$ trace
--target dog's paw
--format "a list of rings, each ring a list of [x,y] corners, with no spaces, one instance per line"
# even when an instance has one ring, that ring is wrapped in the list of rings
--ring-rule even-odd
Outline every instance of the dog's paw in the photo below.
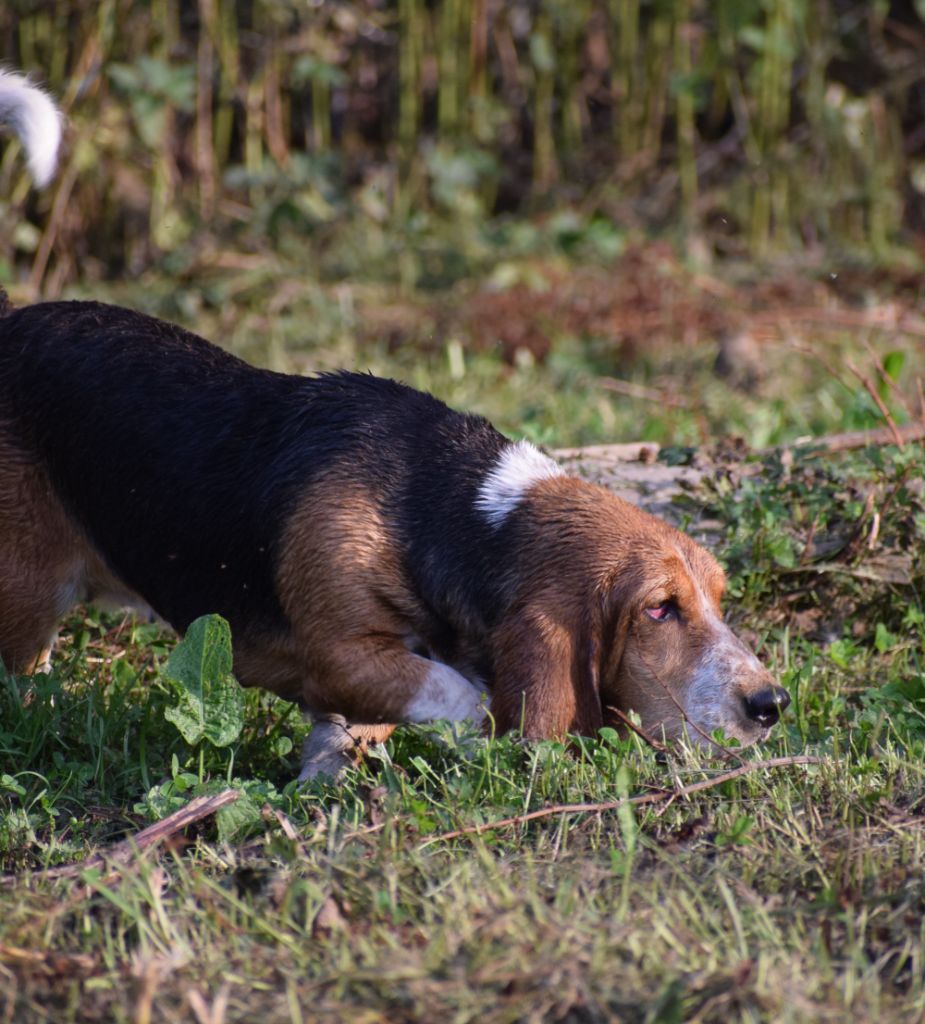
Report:
[[[340,780],[347,769],[355,764],[358,752],[356,742],[348,729],[345,719],[338,715],[332,715],[315,721],[311,731],[302,748],[301,767],[298,782],[303,783],[323,777],[336,781]]]

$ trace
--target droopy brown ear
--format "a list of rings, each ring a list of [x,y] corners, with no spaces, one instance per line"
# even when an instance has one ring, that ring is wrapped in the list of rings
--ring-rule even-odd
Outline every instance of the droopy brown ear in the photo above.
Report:
[[[600,616],[589,612],[584,619],[570,622],[561,615],[561,609],[546,609],[539,603],[532,603],[514,612],[496,633],[495,679],[491,709],[499,732],[520,728],[527,738],[559,738],[570,732],[594,736],[602,724],[601,703],[599,693],[599,671],[601,647]]]
[[[633,628],[633,620],[641,611],[642,582],[636,572],[622,572],[609,582],[602,605],[602,627],[603,648],[600,659],[600,673],[599,690],[605,724],[613,724],[614,715],[607,712],[607,708],[612,706],[624,711],[630,710],[626,705],[626,695],[620,692],[621,666],[626,645]]]

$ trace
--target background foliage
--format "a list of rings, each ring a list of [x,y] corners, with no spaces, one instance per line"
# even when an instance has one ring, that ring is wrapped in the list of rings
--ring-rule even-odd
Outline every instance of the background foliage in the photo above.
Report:
[[[3,201],[0,258],[29,269],[31,286],[53,292],[79,274],[136,274],[167,251],[179,262],[185,247],[210,235],[258,248],[287,237],[323,257],[332,228],[345,220],[360,220],[374,247],[384,225],[399,227],[399,240],[382,264],[412,284],[428,272],[404,246],[434,216],[466,224],[491,215],[575,205],[584,217],[598,217],[605,247],[609,226],[677,228],[715,252],[759,255],[795,246],[887,257],[925,223],[925,34],[920,3],[909,0],[608,0],[374,0],[306,3],[295,0],[153,0],[12,0],[0,9],[0,57],[36,74],[62,99],[71,119],[64,170],[49,198],[29,200],[14,146],[6,147],[0,171]],[[351,269],[335,258],[324,270],[333,276]]]

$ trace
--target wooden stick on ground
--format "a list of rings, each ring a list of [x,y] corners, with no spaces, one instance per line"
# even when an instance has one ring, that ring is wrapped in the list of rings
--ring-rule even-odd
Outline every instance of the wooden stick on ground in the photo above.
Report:
[[[210,797],[203,796],[195,798],[184,807],[102,852],[95,853],[81,862],[52,869],[41,873],[40,877],[51,880],[79,877],[82,872],[116,862],[125,863],[142,850],[179,833],[192,824],[205,818],[237,800],[240,795],[239,791],[229,789]],[[0,883],[9,884],[18,880],[17,876],[8,875],[0,879]]]
[[[524,814],[486,822],[439,834],[428,838],[421,847],[467,835],[483,833],[548,817],[576,813],[597,813],[616,810],[627,805],[635,806],[653,804],[686,796],[712,788],[756,770],[801,765],[811,765],[824,763],[822,758],[804,755],[798,755],[759,761],[747,762],[734,769],[708,779],[687,785],[606,802],[552,805]]]
[[[897,436],[902,443],[913,443],[925,439],[925,422],[916,422],[901,426],[894,425],[894,429],[880,428],[848,432],[803,440],[793,443],[758,450],[757,454],[762,455],[780,454],[784,451],[800,451],[806,449],[818,449],[820,453],[831,454],[866,447],[870,445],[884,445],[897,444]]]
[[[925,439],[925,418],[914,422],[896,427],[895,432],[885,427],[812,437],[793,442],[753,450],[753,454],[762,457],[781,454],[787,452],[817,451],[821,454],[834,454],[874,445],[878,446],[896,444],[897,434],[904,444],[916,443]],[[554,449],[552,453],[558,459],[594,458],[599,460],[621,463],[655,462],[662,447],[654,442],[636,442],[594,445],[577,448]],[[925,394],[921,401],[925,407]]]

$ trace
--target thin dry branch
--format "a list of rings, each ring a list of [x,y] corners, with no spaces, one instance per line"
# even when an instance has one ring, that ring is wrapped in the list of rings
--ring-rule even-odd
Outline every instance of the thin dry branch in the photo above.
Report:
[[[857,369],[850,360],[845,362],[846,367],[858,380],[870,395],[887,424],[896,444],[901,450],[904,446],[904,442],[898,431],[897,425],[886,405],[881,398],[876,388],[867,376]]]
[[[873,329],[906,334],[921,337],[925,336],[925,319],[905,313],[898,314],[892,306],[880,306],[863,311],[809,307],[779,307],[753,316],[750,320],[750,325],[767,328],[783,328],[795,323],[812,324],[819,329]]]
[[[624,725],[640,737],[650,746],[657,751],[664,752],[668,749],[667,745],[655,739],[639,725],[634,722],[626,713],[615,707],[607,705],[606,710],[617,716]]]
[[[222,808],[236,801],[240,795],[239,791],[228,789],[214,796],[203,796],[195,798],[184,807],[102,852],[95,853],[81,862],[52,869],[40,873],[39,878],[54,880],[79,877],[84,871],[115,863],[120,864],[127,863],[142,850],[179,833],[189,826],[215,813]],[[9,885],[19,880],[18,876],[9,875],[0,878],[0,884]]]
[[[548,817],[577,813],[598,813],[617,810],[625,806],[649,805],[688,796],[715,787],[756,770],[801,765],[811,765],[825,763],[822,758],[805,755],[796,755],[759,761],[746,762],[738,767],[714,777],[688,785],[605,802],[552,805],[524,814],[486,822],[439,834],[428,839],[421,846],[427,846],[440,841],[446,841],[467,835],[484,833]]]
[[[906,440],[920,440],[925,433],[925,423],[922,419],[906,428],[900,429],[869,378],[859,371],[849,360],[844,365],[869,393],[887,424],[887,431],[856,432],[852,434],[836,435],[807,443],[816,445],[826,452],[839,451],[862,446],[869,443],[884,444],[894,443],[902,449]],[[839,371],[819,352],[792,339],[788,342],[792,349],[813,359],[826,369],[832,378],[847,387]],[[870,439],[862,441],[858,444],[844,443],[837,448],[832,442],[837,438],[843,440],[854,437],[863,437],[870,434]],[[875,353],[871,350],[880,373],[893,387],[893,384]],[[905,437],[905,431],[910,431],[915,435],[911,438]]]
[[[671,408],[691,409],[691,404],[680,396],[668,392],[612,377],[604,377],[598,379],[597,383],[604,389],[636,399],[652,402]]]
[[[925,421],[899,426],[894,425],[895,429],[881,428],[848,432],[809,439],[790,444],[761,449],[757,453],[762,456],[774,454],[778,455],[786,451],[801,451],[807,449],[818,449],[820,454],[831,454],[876,445],[884,445],[897,444],[897,435],[903,444],[915,443],[925,439]]]
[[[879,355],[869,341],[862,339],[862,343],[878,374],[885,386],[889,388],[897,402],[899,403],[910,420],[915,420],[916,417],[906,397],[895,380],[891,377]]]

